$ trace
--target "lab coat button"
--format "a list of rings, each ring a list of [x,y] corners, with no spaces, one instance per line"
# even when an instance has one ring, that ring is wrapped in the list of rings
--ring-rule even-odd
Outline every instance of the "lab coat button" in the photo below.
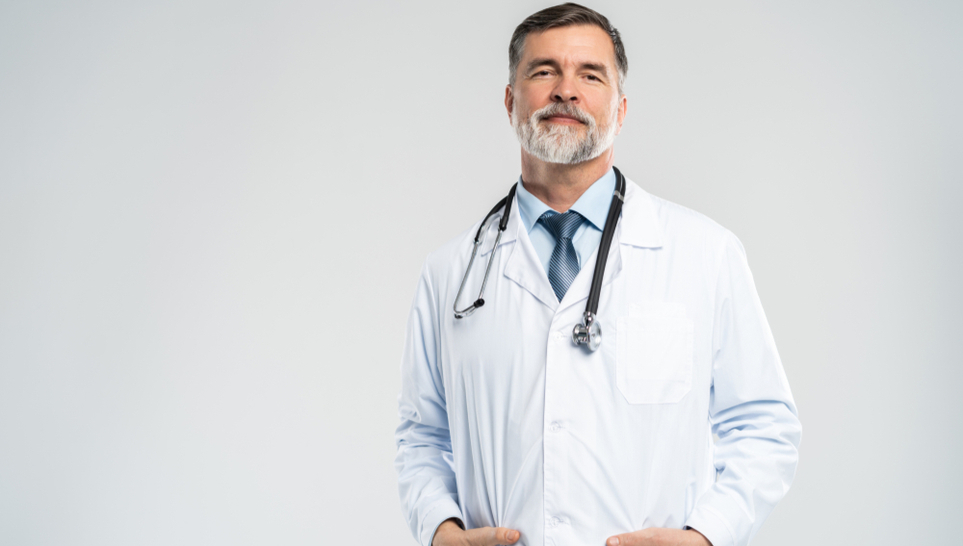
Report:
[[[552,432],[558,432],[561,428],[561,424],[556,421],[552,422],[550,428]]]
[[[560,519],[557,517],[554,517],[554,516],[550,518],[549,523],[550,527],[556,527],[560,524]]]

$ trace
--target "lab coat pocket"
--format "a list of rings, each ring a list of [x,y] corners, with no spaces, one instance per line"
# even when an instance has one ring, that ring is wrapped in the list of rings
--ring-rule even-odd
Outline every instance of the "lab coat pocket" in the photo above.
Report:
[[[637,404],[677,403],[691,390],[693,355],[693,322],[687,315],[684,303],[651,302],[631,308],[629,315],[618,318],[617,331],[617,386],[629,403]]]

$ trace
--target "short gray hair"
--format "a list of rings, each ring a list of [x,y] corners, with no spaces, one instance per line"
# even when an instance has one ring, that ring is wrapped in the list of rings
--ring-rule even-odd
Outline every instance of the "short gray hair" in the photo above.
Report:
[[[516,72],[522,56],[524,44],[528,34],[535,32],[542,32],[549,29],[577,25],[591,25],[602,28],[610,37],[614,45],[616,65],[618,72],[618,93],[623,94],[624,82],[628,68],[628,63],[624,47],[619,32],[611,25],[606,17],[591,9],[574,3],[566,3],[542,10],[527,17],[515,30],[510,42],[509,53],[510,69],[509,84],[514,88],[516,77]]]

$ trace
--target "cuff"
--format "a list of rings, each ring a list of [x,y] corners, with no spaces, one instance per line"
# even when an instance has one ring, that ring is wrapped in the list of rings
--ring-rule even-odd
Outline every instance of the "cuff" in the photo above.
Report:
[[[464,528],[461,512],[458,506],[453,500],[447,498],[442,502],[440,502],[429,510],[422,519],[420,542],[423,546],[431,546],[432,541],[435,533],[440,524],[449,519],[456,518],[459,524]]]
[[[734,546],[736,542],[734,535],[727,522],[719,513],[709,506],[702,506],[695,509],[685,523],[685,528],[691,528],[698,531],[710,542],[712,546]]]

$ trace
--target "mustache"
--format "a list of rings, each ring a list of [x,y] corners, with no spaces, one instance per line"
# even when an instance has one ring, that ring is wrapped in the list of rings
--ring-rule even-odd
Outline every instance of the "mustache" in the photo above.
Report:
[[[590,127],[594,125],[594,119],[574,105],[559,103],[552,103],[533,113],[533,117],[539,121],[547,119],[555,116],[562,115],[571,117]]]

